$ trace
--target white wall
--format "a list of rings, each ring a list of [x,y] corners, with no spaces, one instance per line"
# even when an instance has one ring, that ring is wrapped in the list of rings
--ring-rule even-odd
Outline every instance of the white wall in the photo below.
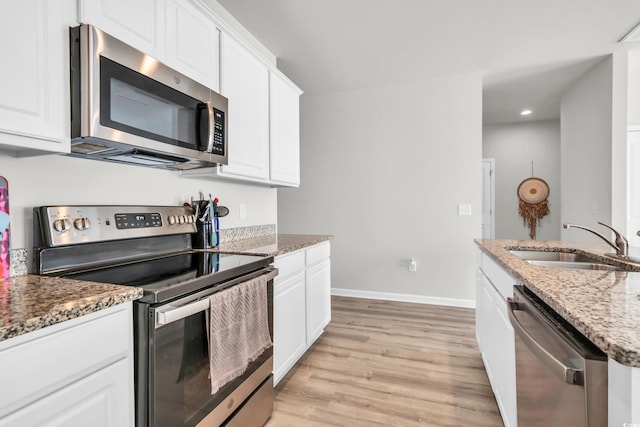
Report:
[[[495,125],[484,125],[483,130],[483,158],[495,158],[495,237],[499,239],[529,239],[529,227],[523,223],[523,218],[518,214],[519,200],[517,194],[517,188],[524,179],[531,177],[531,162],[534,161],[534,175],[545,180],[550,187],[549,202],[550,213],[542,219],[537,229],[536,240],[559,240],[561,232],[560,213],[561,208],[560,163],[560,122],[556,120],[540,121]]]
[[[278,189],[278,232],[325,233],[335,235],[332,244],[332,287],[363,292],[379,292],[474,300],[475,237],[481,237],[481,149],[481,100],[482,82],[479,73],[447,78],[311,96],[303,95],[301,102],[301,185],[299,189]],[[473,216],[458,216],[458,204],[472,204]],[[408,272],[407,264],[410,257],[417,260],[417,273]]]
[[[612,71],[613,61],[612,57],[608,57],[577,81],[563,94],[561,102],[561,166],[562,206],[561,221],[580,225],[595,229],[608,236],[610,235],[605,228],[597,224],[598,220],[622,229],[626,224],[611,224],[612,212]],[[562,241],[600,241],[598,238],[582,230],[570,229],[562,229]]]
[[[202,189],[207,197],[209,193],[220,199],[220,203],[230,208],[230,215],[220,219],[220,228],[226,228],[277,223],[277,193],[275,189],[211,180],[179,177],[178,172],[128,165],[123,165],[58,155],[46,155],[19,159],[0,152],[0,176],[4,176],[9,181],[11,224],[11,245],[13,249],[32,247],[32,207],[44,205],[87,204],[181,205],[193,196],[198,197],[198,191]],[[247,217],[240,220],[238,206],[241,202],[247,205]]]

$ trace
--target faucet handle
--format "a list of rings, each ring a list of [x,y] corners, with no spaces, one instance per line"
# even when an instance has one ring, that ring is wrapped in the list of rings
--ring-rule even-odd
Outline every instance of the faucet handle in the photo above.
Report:
[[[628,255],[628,239],[612,227],[602,222],[597,223],[609,229],[614,233],[615,237],[615,242],[619,249],[619,255],[626,256]]]

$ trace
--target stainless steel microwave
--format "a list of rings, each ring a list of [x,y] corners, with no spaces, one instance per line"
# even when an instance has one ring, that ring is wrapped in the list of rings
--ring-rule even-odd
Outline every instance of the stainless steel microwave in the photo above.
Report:
[[[168,169],[190,169],[227,163],[227,116],[228,100],[223,96],[179,73],[147,55],[112,37],[91,25],[82,25],[70,29],[71,65],[71,155],[75,156]]]

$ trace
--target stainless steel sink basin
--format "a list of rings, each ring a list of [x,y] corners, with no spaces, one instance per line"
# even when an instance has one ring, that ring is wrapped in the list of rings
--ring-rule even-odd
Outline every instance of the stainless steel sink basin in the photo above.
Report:
[[[511,253],[518,256],[532,265],[555,268],[589,270],[614,271],[625,271],[625,269],[620,267],[604,263],[596,259],[582,254],[561,252],[532,251],[530,250],[510,250]]]
[[[530,264],[539,266],[555,268],[570,269],[590,270],[611,271],[625,271],[624,269],[616,266],[601,263],[593,262],[573,261],[575,262],[559,261],[533,260],[525,260]]]
[[[572,262],[580,263],[585,262],[590,263],[599,262],[592,258],[584,255],[574,253],[556,252],[535,251],[525,250],[510,250],[512,254],[516,255],[525,260],[547,261]]]

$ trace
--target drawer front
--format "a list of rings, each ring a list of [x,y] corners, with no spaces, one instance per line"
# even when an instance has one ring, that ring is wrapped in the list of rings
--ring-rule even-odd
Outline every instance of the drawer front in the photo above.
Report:
[[[280,282],[290,276],[305,270],[305,253],[304,249],[299,251],[276,257],[273,265],[279,270],[275,280],[276,282]]]
[[[329,258],[330,256],[330,244],[329,241],[312,246],[306,249],[306,265],[310,266],[318,263]]]
[[[513,295],[513,286],[517,284],[517,280],[502,267],[498,264],[489,256],[483,253],[482,256],[482,263],[481,267],[484,273],[501,295],[504,300]]]

